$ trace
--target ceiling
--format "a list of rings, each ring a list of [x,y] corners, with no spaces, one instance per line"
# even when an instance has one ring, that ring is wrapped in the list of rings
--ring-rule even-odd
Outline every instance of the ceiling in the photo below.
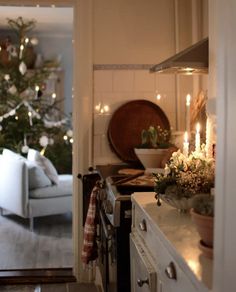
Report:
[[[32,20],[32,19],[36,20],[36,27],[34,30],[35,32],[46,33],[52,33],[59,34],[68,33],[68,32],[72,33],[73,23],[73,8],[69,7],[27,7],[19,6],[21,7],[15,6],[0,6],[0,29],[7,29],[8,27],[7,22],[7,18],[13,19],[17,19],[20,15],[23,19]]]

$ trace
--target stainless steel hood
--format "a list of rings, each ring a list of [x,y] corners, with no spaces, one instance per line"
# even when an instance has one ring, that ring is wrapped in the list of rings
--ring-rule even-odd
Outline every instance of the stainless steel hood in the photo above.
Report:
[[[150,72],[166,73],[171,74],[183,74],[187,75],[196,74],[208,74],[208,37],[202,40],[180,52],[164,61],[150,68]]]

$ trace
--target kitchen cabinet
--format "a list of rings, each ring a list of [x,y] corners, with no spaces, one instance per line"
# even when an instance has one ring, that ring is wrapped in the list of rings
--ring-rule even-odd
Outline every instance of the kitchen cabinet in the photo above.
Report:
[[[198,247],[198,243],[200,239],[189,214],[181,214],[177,210],[162,202],[162,206],[158,207],[153,193],[134,193],[132,196],[132,229],[130,237],[131,269],[131,292],[143,291],[152,292],[195,292],[199,291],[204,292],[209,292],[212,284],[212,260],[204,257]]]

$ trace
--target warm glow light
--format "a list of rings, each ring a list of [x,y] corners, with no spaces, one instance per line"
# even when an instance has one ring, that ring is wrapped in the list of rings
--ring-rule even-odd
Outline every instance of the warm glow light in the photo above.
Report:
[[[35,91],[39,91],[39,89],[40,89],[38,85],[35,86]]]
[[[29,110],[28,115],[30,118],[32,115],[32,114]]]
[[[186,99],[186,106],[190,106],[191,96],[190,94],[187,94]]]
[[[160,100],[161,98],[161,94],[157,94],[156,97],[157,100]]]
[[[29,38],[25,38],[25,43],[27,44],[29,42]]]
[[[100,111],[101,105],[101,103],[100,103],[96,105],[95,108],[96,111]]]
[[[73,138],[71,138],[70,141],[71,145],[73,142]]]
[[[0,45],[0,47],[0,52],[2,49]]]
[[[20,50],[23,51],[24,49],[24,45],[22,43],[20,46]]]
[[[189,132],[185,131],[184,136],[184,142],[188,142],[188,133]]]
[[[103,109],[104,109],[105,112],[108,112],[109,110],[109,106],[108,105],[104,105]]]
[[[196,126],[196,132],[199,133],[200,131],[200,123],[197,123]]]
[[[64,135],[63,138],[66,142],[68,140],[68,136],[66,135]]]
[[[53,97],[55,100],[56,96],[56,93],[53,93],[52,95],[52,99]]]
[[[15,116],[15,120],[18,120],[18,116]]]

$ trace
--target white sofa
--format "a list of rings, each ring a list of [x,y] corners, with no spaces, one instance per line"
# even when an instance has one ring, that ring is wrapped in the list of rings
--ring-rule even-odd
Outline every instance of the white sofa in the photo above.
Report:
[[[9,157],[4,157],[4,155],[0,155],[0,203],[1,215],[3,215],[3,209],[5,209],[24,218],[29,218],[30,222],[30,230],[33,231],[33,221],[34,217],[59,214],[67,212],[72,210],[72,175],[58,175],[58,184],[53,184],[43,187],[30,189],[29,184],[29,166],[27,165],[27,161],[20,159],[9,159]]]

